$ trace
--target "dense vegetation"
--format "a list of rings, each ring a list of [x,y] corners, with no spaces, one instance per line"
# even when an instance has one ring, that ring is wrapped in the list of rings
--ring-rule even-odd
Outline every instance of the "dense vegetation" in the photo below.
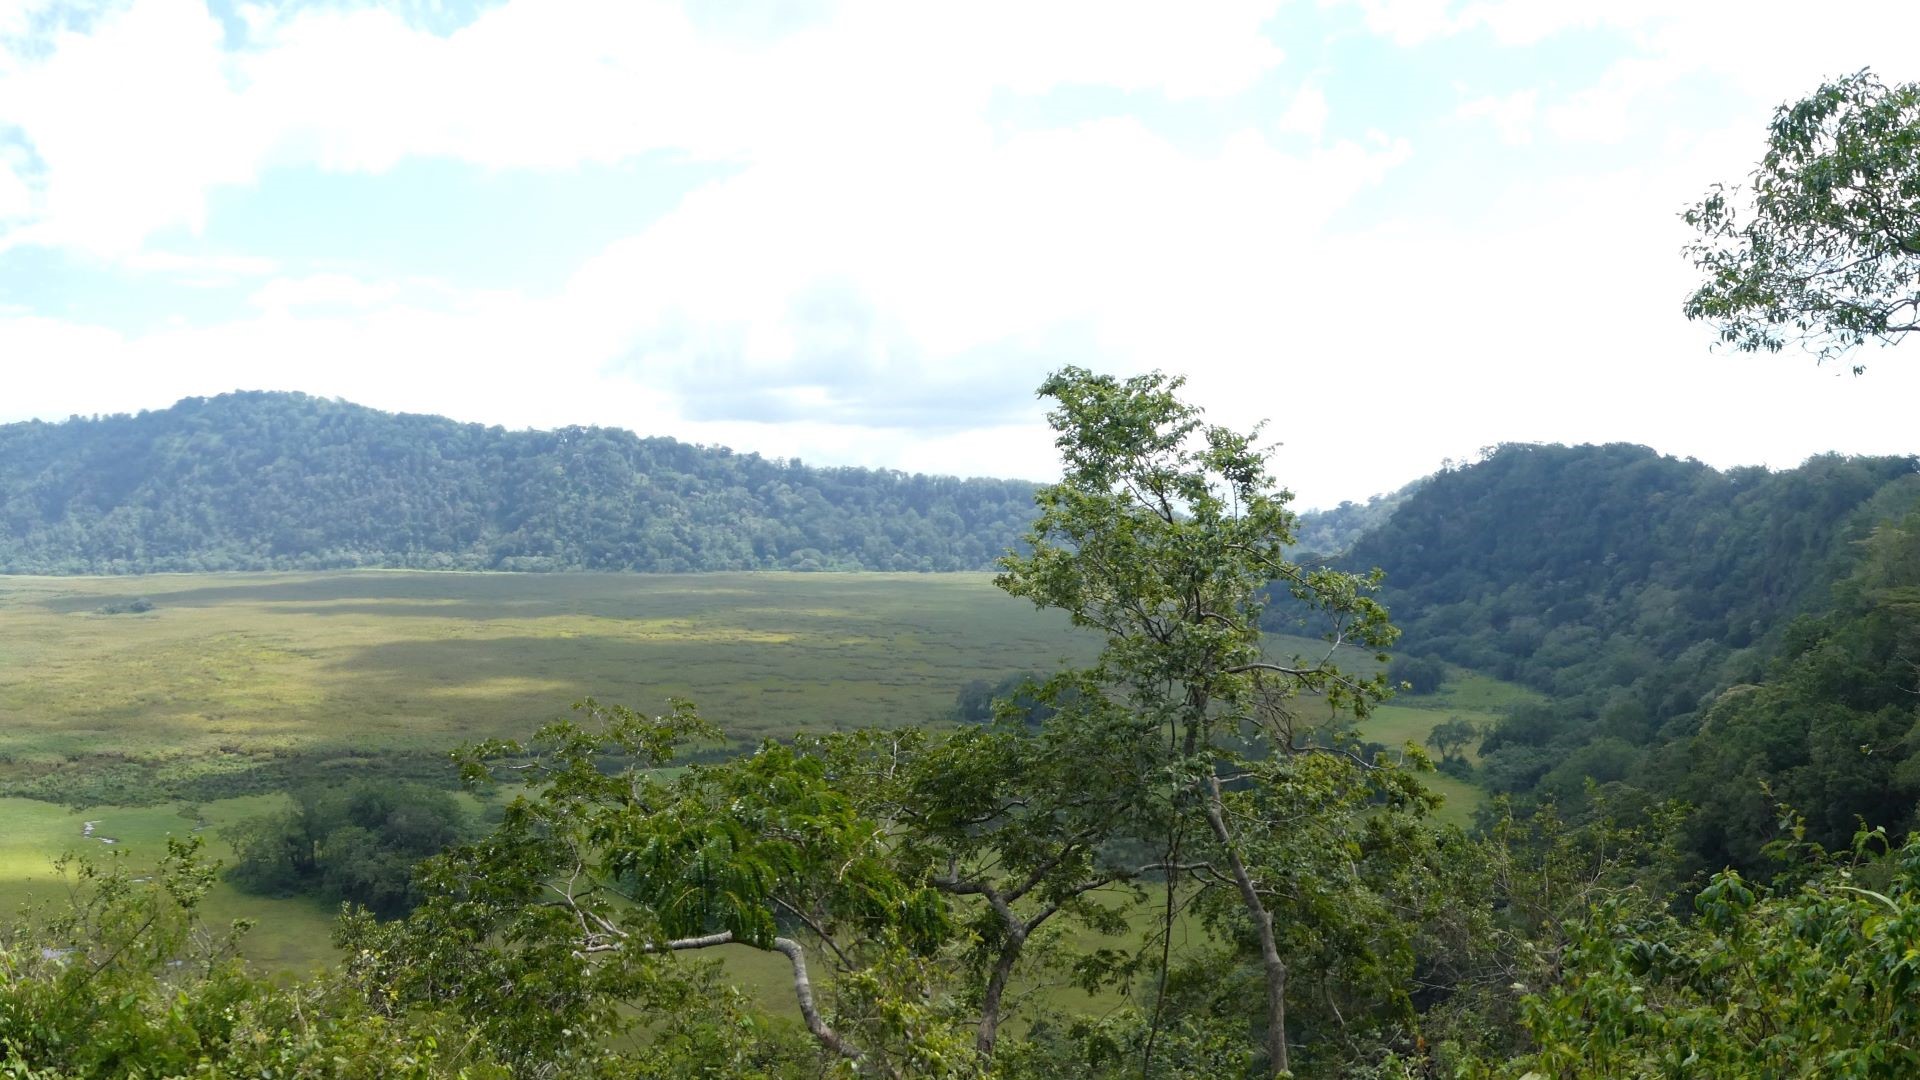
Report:
[[[420,899],[412,880],[415,864],[465,838],[467,819],[449,793],[416,784],[365,780],[339,786],[306,785],[293,790],[288,810],[239,822],[230,838],[236,857],[228,876],[247,891],[276,895],[315,894],[334,903],[352,903],[387,918],[407,913]]]
[[[1636,706],[1657,721],[1697,709],[1700,697],[1757,663],[1761,647],[1792,614],[1819,600],[1877,519],[1920,496],[1914,458],[1817,458],[1791,470],[1740,469],[1724,472],[1635,446],[1508,445],[1477,464],[1436,475],[1351,550],[1351,565],[1390,569],[1383,595],[1405,635],[1401,647],[1520,681],[1590,711]]]
[[[778,568],[936,571],[985,568],[1012,544],[1031,513],[1033,484],[1015,481],[967,480],[852,468],[819,468],[601,427],[518,432],[420,415],[392,414],[300,394],[238,393],[185,401],[153,413],[0,426],[0,573],[58,574],[362,567],[442,569],[699,571]]]
[[[1920,500],[1914,459],[1817,457],[1795,469],[1719,471],[1631,446],[1579,447],[1510,445],[1474,465],[1438,473],[1353,547],[1349,565],[1392,567],[1381,594],[1404,632],[1393,678],[1431,685],[1434,657],[1517,680],[1550,694],[1550,703],[1518,708],[1484,735],[1475,777],[1490,788],[1581,807],[1591,780],[1655,801],[1676,797],[1698,808],[1686,826],[1686,866],[1769,871],[1761,850],[1773,835],[1778,799],[1802,808],[1819,843],[1843,846],[1859,820],[1905,826],[1920,788],[1914,756],[1916,643],[1911,592],[1920,582],[1920,536],[1909,513]]]
[[[1299,515],[1295,548],[1300,552],[1323,556],[1345,555],[1360,538],[1388,521],[1401,504],[1426,481],[1423,477],[1391,493],[1373,495],[1363,502],[1345,501],[1332,508],[1308,511]]]
[[[1278,574],[1296,602],[1323,614],[1333,639],[1378,648],[1393,636],[1364,579],[1286,562],[1292,519],[1245,437],[1204,424],[1159,375],[1124,383],[1070,370],[1050,384],[1070,479],[1044,492],[1027,554],[1004,560],[1003,589],[1069,615],[1105,643],[1094,663],[1055,672],[1037,692],[1052,713],[937,734],[915,726],[768,743],[747,757],[664,769],[683,746],[709,744],[718,733],[685,706],[658,717],[586,703],[584,721],[548,726],[531,744],[483,743],[465,759],[471,778],[498,768],[532,783],[487,838],[426,862],[414,913],[390,924],[359,914],[342,924],[346,984],[400,1031],[457,1018],[468,1063],[528,1076],[705,1073],[1060,1076],[1323,1072],[1411,1049],[1407,984],[1428,949],[1419,926],[1452,914],[1437,902],[1460,834],[1429,824],[1434,801],[1394,759],[1362,756],[1335,729],[1298,727],[1288,700],[1305,691],[1345,716],[1364,715],[1383,693],[1383,676],[1356,676],[1327,661],[1268,657],[1256,625],[1262,586]],[[743,1016],[673,956],[728,945],[786,957],[805,1036]],[[322,852],[340,832],[370,833],[393,816],[374,788],[312,799],[241,846],[272,870]],[[168,1015],[170,997],[122,986],[116,1023],[141,1036],[224,1046],[235,1009]],[[115,1071],[71,1046],[106,1042],[86,1011],[15,1024],[24,1065]],[[1125,1008],[1089,1022],[1016,992],[1044,972],[1124,996]],[[73,952],[64,964],[23,964],[22,993],[118,959]],[[156,910],[189,910],[192,889],[133,890]],[[1128,931],[1149,890],[1165,896],[1145,943]],[[1175,928],[1198,923],[1206,943],[1174,949]],[[161,877],[199,880],[187,851]],[[220,981],[194,992],[251,995],[261,991]]]

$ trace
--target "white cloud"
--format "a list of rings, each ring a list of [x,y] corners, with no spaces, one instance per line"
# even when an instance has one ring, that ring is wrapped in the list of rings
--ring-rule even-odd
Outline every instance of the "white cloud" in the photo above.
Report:
[[[234,95],[220,27],[200,5],[184,0],[144,0],[92,24],[87,33],[61,29],[50,39],[46,57],[0,55],[0,124],[18,127],[43,165],[42,215],[6,240],[64,246],[115,256],[135,251],[146,234],[171,223],[197,227],[204,212],[204,193],[211,184],[242,182],[253,177],[260,137]]]
[[[0,220],[27,216],[33,210],[33,194],[29,187],[4,160],[0,160]]]
[[[119,264],[127,269],[149,273],[208,275],[223,277],[254,277],[272,273],[276,267],[275,261],[261,256],[213,254],[192,254],[164,250],[144,249],[125,256]]]
[[[1323,92],[1317,86],[1309,85],[1300,89],[1294,96],[1276,123],[1276,127],[1281,132],[1304,135],[1315,140],[1321,139],[1329,113],[1329,107]]]
[[[362,309],[375,307],[394,298],[400,291],[397,283],[389,282],[370,283],[348,274],[333,272],[296,277],[273,278],[251,294],[248,301],[264,311],[282,313],[305,308],[345,308]]]
[[[1469,120],[1485,120],[1491,124],[1503,142],[1509,145],[1523,145],[1531,142],[1538,95],[1538,90],[1530,88],[1504,96],[1491,96],[1475,98],[1462,103],[1455,113],[1459,118]]]
[[[379,172],[408,157],[450,157],[493,168],[561,169],[661,150],[734,160],[831,153],[843,143],[888,143],[898,151],[944,140],[965,129],[996,86],[1028,93],[1075,82],[1201,98],[1238,92],[1280,61],[1280,52],[1259,30],[1275,2],[1237,0],[1184,9],[1146,2],[1029,5],[1003,0],[929,12],[881,0],[846,3],[836,23],[753,43],[701,32],[677,6],[652,0],[510,0],[445,38],[413,27],[387,9],[291,7],[283,16],[249,8],[250,41],[239,51],[226,50],[222,25],[194,0],[134,0],[88,27],[0,53],[0,123],[19,127],[47,167],[45,216],[8,241],[68,246],[123,257],[161,228],[200,226],[210,188],[250,182],[268,165],[317,164],[327,169]]]
[[[1273,302],[1297,268],[1290,259],[1358,191],[1378,182],[1409,155],[1405,143],[1335,145],[1303,156],[1283,154],[1256,133],[1242,132],[1211,157],[1191,158],[1133,121],[1109,121],[905,160],[879,155],[829,162],[786,161],[758,167],[695,195],[648,232],[614,246],[580,273],[569,293],[580,323],[617,311],[608,344],[625,355],[624,369],[687,392],[708,384],[744,409],[762,406],[746,391],[815,391],[817,407],[856,421],[895,414],[903,397],[944,407],[948,424],[980,423],[1008,401],[1022,400],[1047,368],[1066,361],[1147,366],[1204,344],[1227,359],[1274,340]]]
[[[1283,350],[1294,297],[1317,273],[1315,232],[1356,193],[1388,177],[1411,153],[1405,142],[1337,143],[1303,154],[1285,154],[1252,130],[1229,139],[1215,154],[1194,158],[1133,121],[1111,121],[984,144],[955,143],[938,156],[895,159],[878,147],[853,160],[776,159],[696,193],[645,233],[610,245],[556,295],[452,294],[335,273],[273,278],[252,294],[257,316],[223,325],[174,327],[130,338],[37,320],[0,321],[0,356],[63,356],[58,375],[31,364],[10,379],[9,407],[43,415],[156,406],[175,396],[243,387],[296,388],[375,404],[505,423],[609,422],[813,459],[1035,477],[1054,468],[1031,389],[1059,364],[1233,370]]]
[[[1450,10],[1450,0],[1321,0],[1322,7],[1351,6],[1359,8],[1366,26],[1373,33],[1387,37],[1402,46],[1416,45],[1433,38],[1449,35],[1463,28],[1467,23]]]
[[[723,32],[656,3],[511,0],[443,38],[372,6],[253,13],[248,46],[233,53],[204,9],[183,0],[139,0],[26,60],[0,58],[0,122],[21,126],[38,154],[29,239],[108,255],[142,272],[226,282],[251,302],[234,321],[129,334],[0,311],[1,418],[159,406],[184,393],[282,387],[514,426],[599,422],[817,460],[976,473],[1045,476],[1054,466],[1031,390],[1045,371],[1071,361],[1120,372],[1159,366],[1192,374],[1193,396],[1233,425],[1273,417],[1281,472],[1311,505],[1367,495],[1500,439],[1631,439],[1725,463],[1792,460],[1817,448],[1900,449],[1920,365],[1877,364],[1868,380],[1834,379],[1802,358],[1711,357],[1676,308],[1689,283],[1673,211],[1709,183],[1749,169],[1771,105],[1873,58],[1920,33],[1920,9],[1863,6],[1856,14],[1885,29],[1864,45],[1842,17],[1732,5],[1366,2],[1360,14],[1379,33],[1409,47],[1448,35],[1515,47],[1604,25],[1612,64],[1588,85],[1500,83],[1427,128],[1353,138],[1319,86],[1286,73],[1297,93],[1240,130],[1195,144],[1126,117],[1038,132],[994,128],[983,119],[994,96],[1083,83],[1182,100],[1199,113],[1257,84],[1271,90],[1281,54],[1261,30],[1274,4],[982,4],[940,9],[865,0],[779,34]],[[199,221],[214,187],[248,183],[270,167],[381,172],[410,157],[447,157],[495,169],[560,170],[652,151],[734,164],[633,237],[615,237],[551,293],[455,291],[365,266],[146,249],[156,231]],[[1505,144],[1580,139],[1580,154],[1488,155],[1486,217],[1424,197],[1426,145],[1458,120],[1489,123]]]

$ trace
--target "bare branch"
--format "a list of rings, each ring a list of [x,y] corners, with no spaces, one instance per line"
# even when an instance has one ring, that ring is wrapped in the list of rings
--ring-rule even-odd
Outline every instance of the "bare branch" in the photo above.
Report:
[[[802,945],[792,939],[777,936],[772,942],[772,950],[786,955],[792,967],[794,990],[798,1006],[809,1031],[827,1049],[850,1060],[859,1061],[866,1055],[849,1043],[827,1023],[818,1011]],[[637,946],[637,952],[658,953],[697,950],[733,943],[736,939],[730,930],[717,933]],[[611,951],[620,947],[620,941],[583,950],[589,952]]]

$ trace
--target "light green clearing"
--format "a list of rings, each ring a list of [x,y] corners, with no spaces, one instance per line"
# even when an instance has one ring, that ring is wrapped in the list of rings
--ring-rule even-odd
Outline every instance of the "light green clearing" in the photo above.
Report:
[[[78,812],[36,800],[0,798],[0,918],[8,917],[23,907],[58,905],[66,899],[72,877],[61,878],[53,863],[67,852],[102,862],[115,857],[124,858],[134,873],[146,873],[164,852],[166,836],[190,837],[201,820],[208,824],[198,832],[210,857],[230,862],[231,850],[219,836],[220,827],[285,805],[284,795],[233,798],[203,805],[196,816],[183,815],[180,803],[137,808],[101,807]],[[208,896],[202,912],[211,925],[222,926],[236,919],[249,919],[255,924],[242,940],[242,954],[264,970],[296,973],[331,964],[336,956],[329,939],[338,911],[329,905],[309,899],[274,899],[246,894],[221,881]],[[91,838],[82,834],[87,821],[97,822]]]
[[[1065,619],[995,591],[989,575],[779,574],[647,575],[356,572],[331,574],[162,575],[137,578],[0,578],[0,779],[105,754],[205,768],[234,766],[285,751],[439,750],[472,738],[521,736],[585,696],[652,710],[685,696],[736,739],[939,719],[965,681],[1088,659],[1093,640],[1070,630]],[[156,604],[147,615],[98,615],[99,606],[140,596]]]
[[[438,751],[474,738],[522,736],[581,696],[653,709],[684,695],[735,739],[752,740],[810,730],[942,721],[962,683],[1087,661],[1095,644],[1060,617],[998,592],[987,574],[526,575],[399,572],[163,575],[132,578],[0,578],[0,779],[63,772],[122,757],[161,763],[178,774],[234,770],[288,752]],[[121,852],[137,866],[152,865],[167,834],[188,835],[200,819],[210,855],[230,859],[218,828],[279,804],[269,795],[207,801],[190,820],[180,804],[72,810],[26,799],[0,799],[0,912],[66,895],[50,864],[62,851]],[[320,902],[249,897],[221,884],[206,903],[211,920],[252,919],[246,955],[269,970],[298,971],[331,962],[332,908]],[[1382,706],[1360,730],[1388,746],[1423,741],[1432,726],[1456,714],[1481,723],[1528,692],[1481,676],[1459,673],[1441,693]],[[727,962],[769,1007],[791,1009],[783,958],[729,946]],[[1482,793],[1448,777],[1428,774],[1428,784],[1447,797],[1442,820],[1467,821]],[[156,604],[148,614],[104,616],[97,608],[143,595]],[[1275,637],[1270,652],[1320,655],[1313,641]],[[1144,932],[1156,914],[1147,906],[1132,915]],[[88,820],[98,820],[94,840],[81,836]],[[1127,947],[1116,938],[1082,943]],[[1359,671],[1377,666],[1356,652]]]
[[[1452,718],[1464,719],[1483,730],[1492,725],[1509,707],[1543,700],[1538,694],[1519,686],[1459,668],[1450,668],[1448,679],[1435,694],[1403,695],[1376,709],[1357,730],[1365,737],[1395,750],[1409,742],[1426,747],[1426,740],[1435,726]],[[1437,772],[1422,775],[1423,783],[1445,799],[1436,816],[1441,822],[1471,826],[1475,811],[1485,802],[1486,793],[1479,787]],[[1466,747],[1464,757],[1477,764],[1477,744]],[[1438,753],[1427,748],[1430,755],[1437,758]]]

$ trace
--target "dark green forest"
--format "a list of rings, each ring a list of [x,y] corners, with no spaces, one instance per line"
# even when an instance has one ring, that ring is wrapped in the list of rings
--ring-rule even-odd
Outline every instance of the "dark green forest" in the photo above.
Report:
[[[1011,545],[1031,514],[1033,483],[928,476],[854,468],[823,468],[606,428],[511,431],[424,415],[394,414],[301,394],[251,392],[187,399],[158,412],[0,425],[0,573],[73,574],[374,567],[429,569],[706,571],[759,569],[937,571],[985,569]]]
[[[1510,445],[1472,465],[1438,473],[1353,547],[1342,566],[1390,568],[1380,593],[1402,630],[1405,655],[1439,659],[1525,683],[1548,695],[1549,704],[1519,708],[1483,736],[1476,779],[1488,788],[1577,810],[1588,801],[1590,781],[1616,802],[1679,799],[1696,808],[1681,838],[1686,869],[1732,866],[1763,873],[1781,800],[1805,811],[1815,840],[1843,845],[1861,820],[1903,828],[1912,822],[1920,763],[1915,763],[1916,645],[1913,604],[1920,481],[1914,458],[1816,457],[1796,468],[1719,470],[1638,447]],[[1274,609],[1268,623],[1284,624],[1285,608]]]
[[[1915,458],[1816,458],[1787,471],[1747,468],[1724,472],[1633,445],[1602,446],[1508,445],[1474,465],[1438,473],[1353,546],[1344,565],[1388,569],[1383,595],[1403,630],[1402,646],[1527,684],[1593,712],[1629,698],[1653,716],[1673,716],[1696,708],[1699,696],[1756,661],[1788,616],[1820,601],[1874,524],[1920,497]]]
[[[449,793],[405,781],[365,779],[332,787],[309,784],[291,790],[289,809],[238,823],[228,836],[236,855],[228,876],[248,892],[279,896],[314,895],[333,903],[350,903],[387,918],[405,914],[420,898],[410,879],[415,865],[467,836],[467,819]]]

